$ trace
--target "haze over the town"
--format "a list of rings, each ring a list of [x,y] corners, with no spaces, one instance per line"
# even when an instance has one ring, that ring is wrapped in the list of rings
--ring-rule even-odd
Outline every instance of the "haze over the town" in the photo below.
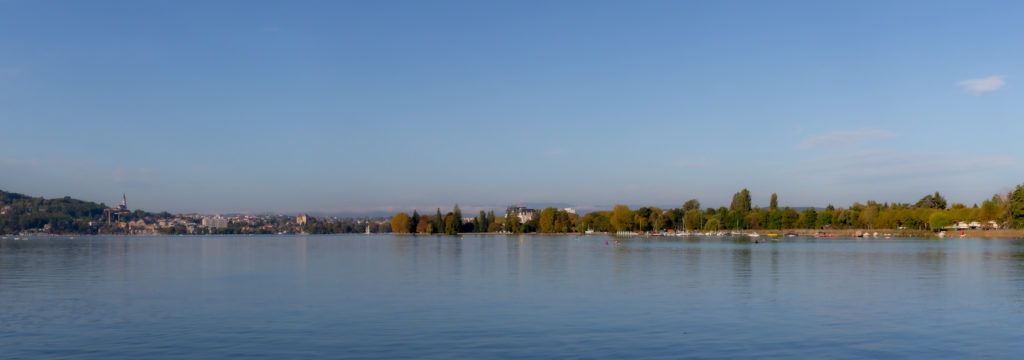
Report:
[[[939,190],[952,202],[977,203],[1021,183],[1022,92],[1017,84],[1024,63],[1022,2],[756,2],[440,1],[210,2],[0,1],[0,189],[45,197],[67,196],[114,205],[125,192],[133,208],[179,212],[361,212],[450,207],[502,209],[512,203],[561,203],[583,208],[618,204],[676,206],[693,197],[706,206],[726,205],[737,190],[749,188],[755,204],[765,206],[772,191],[788,206],[846,205],[867,200],[911,202]]]

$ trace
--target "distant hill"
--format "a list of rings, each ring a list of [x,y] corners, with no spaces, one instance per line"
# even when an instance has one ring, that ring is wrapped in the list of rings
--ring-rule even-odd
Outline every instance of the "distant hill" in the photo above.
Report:
[[[29,232],[44,231],[57,234],[93,234],[97,232],[99,223],[104,222],[104,209],[108,207],[104,204],[75,199],[68,197],[49,199],[8,192],[0,190],[0,234],[14,234],[22,232]],[[129,221],[146,216],[151,214],[138,210],[122,218]],[[88,225],[93,221],[93,226]]]

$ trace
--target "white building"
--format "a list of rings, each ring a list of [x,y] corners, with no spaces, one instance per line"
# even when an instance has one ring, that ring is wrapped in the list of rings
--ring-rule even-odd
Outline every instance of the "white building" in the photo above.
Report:
[[[221,228],[225,228],[229,225],[229,220],[221,217],[219,215],[214,217],[204,217],[202,220],[202,226],[210,228],[214,228],[217,229]]]
[[[506,214],[515,214],[519,219],[522,224],[533,219],[538,214],[538,210],[534,209],[530,209],[523,206],[511,206],[506,209]]]

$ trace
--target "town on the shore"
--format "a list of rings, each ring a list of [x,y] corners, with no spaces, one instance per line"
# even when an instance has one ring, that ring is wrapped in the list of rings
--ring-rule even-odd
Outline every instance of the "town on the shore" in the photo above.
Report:
[[[114,206],[78,200],[68,197],[47,199],[0,191],[0,234],[34,235],[91,234],[172,235],[259,234],[316,234],[382,232],[388,231],[387,217],[316,217],[305,214],[291,215],[272,214],[254,215],[240,214],[230,215],[172,214],[165,212],[156,213],[129,209],[126,196],[122,195],[121,204]]]
[[[949,204],[939,192],[925,195],[917,203],[858,202],[845,207],[828,206],[821,208],[780,206],[777,194],[771,193],[768,207],[753,206],[750,190],[744,189],[735,193],[729,206],[703,208],[697,199],[688,200],[677,208],[664,209],[646,206],[632,209],[625,205],[616,205],[611,210],[582,213],[573,208],[553,208],[534,209],[519,205],[507,207],[501,217],[493,210],[480,212],[474,216],[465,216],[458,205],[447,211],[437,208],[422,214],[416,209],[411,213],[400,212],[390,217],[339,217],[271,214],[257,215],[217,215],[156,213],[129,209],[126,195],[116,207],[67,197],[48,199],[0,191],[0,234],[121,234],[144,235],[283,234],[395,233],[403,234],[536,233],[687,234],[759,230],[778,232],[789,230],[816,230],[827,231],[873,229],[918,231],[1024,229],[1024,185],[1018,185],[1015,189],[970,205],[959,203]]]

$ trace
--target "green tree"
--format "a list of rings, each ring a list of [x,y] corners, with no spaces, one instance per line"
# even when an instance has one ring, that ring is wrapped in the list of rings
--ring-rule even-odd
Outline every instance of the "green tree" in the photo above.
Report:
[[[651,211],[650,218],[651,229],[656,231],[660,231],[665,229],[666,221],[666,217],[663,210],[652,206]]]
[[[453,211],[453,215],[455,218],[455,225],[456,231],[461,231],[462,225],[462,214],[458,204],[455,204],[454,207]]]
[[[936,211],[929,216],[928,223],[931,230],[936,231],[940,230],[944,227],[950,225],[951,223],[946,214],[940,211]]]
[[[441,213],[438,207],[435,215],[433,219],[433,224],[431,233],[439,233],[443,232],[445,228],[444,219],[441,214]]]
[[[643,231],[647,231],[651,229],[651,223],[650,219],[652,212],[651,208],[646,207],[642,207],[634,211],[634,228]]]
[[[610,218],[610,221],[615,231],[629,231],[633,230],[634,213],[625,205],[615,205]]]
[[[716,218],[712,218],[707,221],[704,226],[704,230],[707,231],[718,231],[720,228],[720,223],[718,219]]]
[[[420,216],[416,210],[414,209],[413,215],[409,224],[408,232],[411,233],[416,233],[416,229],[418,225],[420,220]]]
[[[487,223],[487,227],[485,231],[490,232],[495,232],[500,231],[500,228],[498,224],[497,225],[497,220],[495,214],[493,210],[490,210],[487,215],[488,219]]]
[[[945,209],[947,205],[946,201],[937,190],[934,195],[927,195],[925,196],[915,204],[915,207],[920,208]]]
[[[999,205],[995,202],[990,200],[985,200],[982,204],[979,217],[982,222],[986,222],[996,220],[998,219],[1000,214],[1002,211]]]
[[[455,213],[448,213],[445,217],[445,224],[444,231],[445,229],[445,234],[450,235],[457,235],[459,230],[459,222],[454,214]]]
[[[817,217],[814,225],[818,228],[822,228],[831,226],[833,219],[833,212],[825,210],[817,214]]]
[[[511,233],[515,233],[517,234],[521,232],[521,225],[520,220],[517,214],[511,212],[507,212],[505,218],[505,231]]]
[[[769,211],[769,218],[767,227],[770,229],[774,229],[778,230],[783,228],[783,212],[777,209]]]
[[[800,213],[799,226],[804,229],[815,229],[817,218],[817,211],[813,208],[808,208]]]
[[[721,226],[726,229],[732,229],[736,230],[749,228],[749,224],[747,224],[747,216],[748,212],[737,210],[728,210],[725,214],[721,219],[722,222]]]
[[[572,226],[572,216],[567,211],[559,210],[556,214],[554,225],[554,231],[563,233],[569,232]]]
[[[555,219],[556,219],[558,210],[552,207],[548,207],[540,211],[538,229],[538,231],[542,233],[552,233],[556,232],[555,227]]]
[[[750,193],[748,189],[745,188],[740,191],[734,194],[729,210],[735,210],[745,212],[749,212],[751,209],[751,197]]]
[[[1011,222],[1014,228],[1024,228],[1024,185],[1018,185],[1010,195],[1008,200],[1009,204]]]
[[[704,228],[703,227],[704,213],[698,208],[688,210],[684,216],[684,225],[686,229],[692,231]]]
[[[606,232],[614,230],[610,222],[610,212],[590,212],[583,216],[581,222],[582,226],[579,227],[580,231],[591,230]]]
[[[474,224],[474,232],[486,232],[487,226],[487,219],[488,221],[487,214],[482,210],[480,210],[479,214]]]
[[[685,213],[691,210],[700,210],[700,202],[696,199],[690,199],[683,204],[682,209]]]
[[[771,195],[770,204],[770,208],[768,208],[772,211],[778,210],[778,198],[776,193],[772,193]]]

